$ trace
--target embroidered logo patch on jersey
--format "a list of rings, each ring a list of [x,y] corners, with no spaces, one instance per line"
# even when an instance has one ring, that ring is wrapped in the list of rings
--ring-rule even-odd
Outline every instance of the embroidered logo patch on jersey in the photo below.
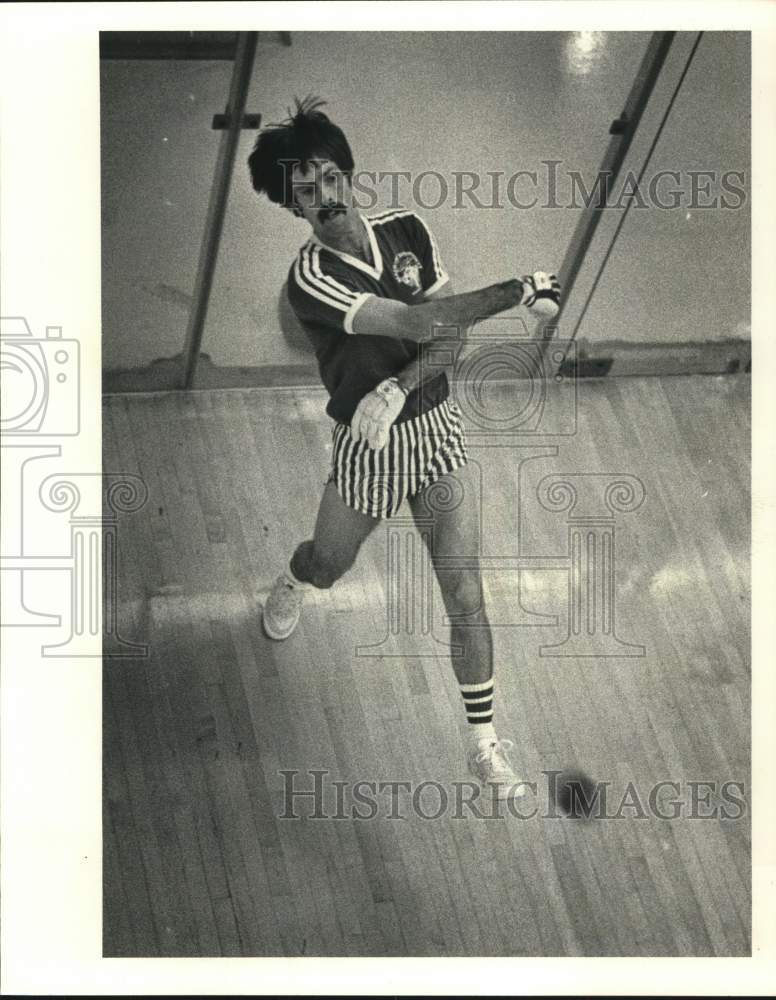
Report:
[[[419,293],[422,289],[420,274],[422,266],[415,254],[409,251],[405,251],[397,254],[394,258],[392,268],[393,273],[397,281],[410,287],[414,293]]]

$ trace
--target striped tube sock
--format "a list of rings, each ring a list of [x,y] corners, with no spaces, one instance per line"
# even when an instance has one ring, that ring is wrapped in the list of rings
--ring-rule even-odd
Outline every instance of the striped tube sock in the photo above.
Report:
[[[497,740],[496,732],[492,721],[493,715],[494,680],[492,676],[488,681],[474,684],[458,684],[464,701],[470,738],[477,743],[481,740]]]

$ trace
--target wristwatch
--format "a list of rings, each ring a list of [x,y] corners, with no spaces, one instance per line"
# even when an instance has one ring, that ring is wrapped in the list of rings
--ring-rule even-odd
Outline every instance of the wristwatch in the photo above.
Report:
[[[392,401],[397,391],[401,391],[404,394],[405,398],[409,395],[409,391],[399,383],[398,378],[394,377],[390,377],[382,381],[374,390],[385,400],[387,405]]]

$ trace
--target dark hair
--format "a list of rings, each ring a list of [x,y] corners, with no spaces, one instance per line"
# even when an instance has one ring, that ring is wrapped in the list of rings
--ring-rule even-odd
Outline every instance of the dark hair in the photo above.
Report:
[[[270,125],[260,133],[248,161],[253,188],[259,193],[265,192],[270,200],[276,203],[289,206],[293,205],[292,173],[294,165],[299,164],[302,171],[306,171],[310,159],[329,159],[349,177],[354,167],[352,152],[343,132],[322,112],[317,109],[327,102],[310,96],[301,101],[295,97],[296,111],[281,123]]]

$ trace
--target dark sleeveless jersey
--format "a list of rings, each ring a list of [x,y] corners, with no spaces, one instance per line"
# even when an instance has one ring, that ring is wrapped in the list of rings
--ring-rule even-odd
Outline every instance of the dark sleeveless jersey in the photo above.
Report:
[[[408,363],[416,359],[420,345],[411,340],[353,334],[353,319],[367,298],[374,296],[398,300],[411,305],[422,301],[448,281],[433,235],[420,217],[409,211],[392,211],[363,220],[369,238],[372,264],[326,246],[313,237],[301,249],[289,273],[288,284],[289,301],[314,347],[322,381],[331,396],[325,411],[338,422],[349,423],[360,400],[386,378],[397,375]],[[445,372],[440,373],[410,393],[396,423],[404,422],[432,409],[448,397],[449,389]]]

